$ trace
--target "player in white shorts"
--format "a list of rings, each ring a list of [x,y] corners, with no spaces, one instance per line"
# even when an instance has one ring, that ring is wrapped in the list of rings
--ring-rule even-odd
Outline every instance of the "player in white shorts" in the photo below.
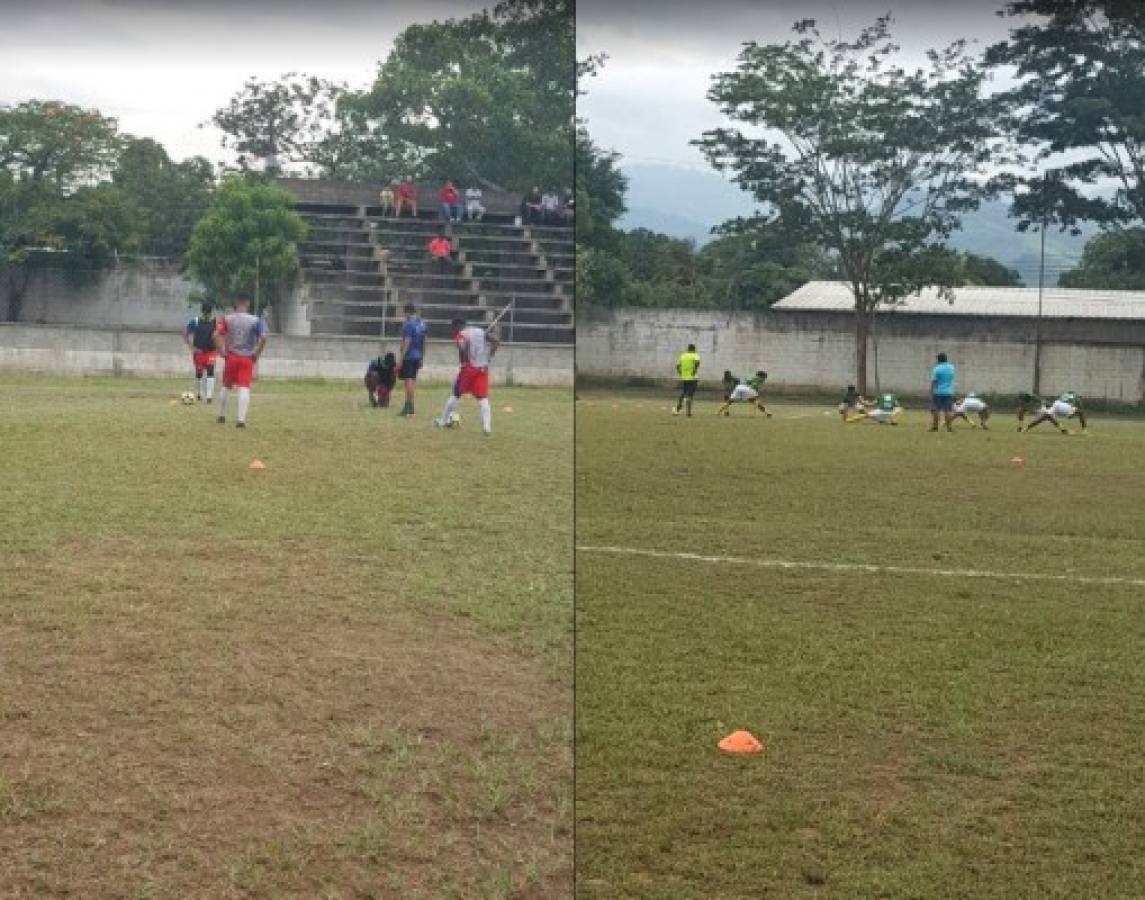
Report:
[[[1087,421],[1081,406],[1080,398],[1074,392],[1066,392],[1047,406],[1043,404],[1040,410],[1036,411],[1030,421],[1024,427],[1020,426],[1020,431],[1027,431],[1044,421],[1049,421],[1063,433],[1068,433],[1067,429],[1061,424],[1062,420],[1067,420],[1071,418],[1078,418],[1082,433],[1086,432],[1087,426]]]
[[[868,404],[863,414],[853,416],[845,420],[849,423],[867,420],[880,424],[898,425],[903,411],[894,394],[888,393],[882,395],[872,404]]]
[[[973,393],[969,393],[960,401],[956,402],[950,418],[952,423],[955,419],[963,418],[974,428],[980,427],[984,430],[988,430],[987,423],[990,413],[988,404]],[[969,417],[976,414],[978,418],[977,423]]]

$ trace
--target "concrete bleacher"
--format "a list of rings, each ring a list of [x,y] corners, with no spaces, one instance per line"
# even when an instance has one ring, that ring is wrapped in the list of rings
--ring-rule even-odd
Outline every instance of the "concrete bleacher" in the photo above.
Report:
[[[473,323],[488,322],[512,300],[513,307],[500,323],[503,342],[573,344],[574,236],[572,227],[516,224],[518,198],[504,195],[485,196],[487,214],[481,222],[442,222],[435,188],[418,191],[427,195],[416,218],[385,216],[377,205],[377,187],[283,178],[283,185],[297,197],[296,209],[308,225],[308,238],[298,247],[310,333],[396,338],[403,318],[402,307],[411,301],[418,307],[432,337],[449,337],[451,319],[458,315]],[[454,253],[444,266],[431,260],[426,245],[438,233],[450,239]]]

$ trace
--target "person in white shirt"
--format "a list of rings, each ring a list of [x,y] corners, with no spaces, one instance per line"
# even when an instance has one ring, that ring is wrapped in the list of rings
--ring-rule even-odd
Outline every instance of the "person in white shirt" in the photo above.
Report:
[[[460,369],[441,416],[434,420],[435,427],[448,427],[452,424],[457,405],[461,397],[468,393],[479,401],[484,435],[489,436],[491,432],[491,407],[489,397],[489,383],[488,372],[491,361],[499,345],[498,337],[480,326],[466,326],[464,319],[456,318],[451,322],[455,333],[454,340],[458,348]]]
[[[951,422],[960,418],[965,420],[974,428],[980,427],[984,430],[988,430],[987,421],[990,415],[989,405],[973,393],[968,393],[965,398],[955,403],[951,417]],[[977,423],[970,418],[971,415],[977,415],[978,419]]]
[[[483,201],[483,193],[481,189],[477,187],[468,187],[464,193],[467,218],[472,221],[480,221],[483,217],[486,211]]]

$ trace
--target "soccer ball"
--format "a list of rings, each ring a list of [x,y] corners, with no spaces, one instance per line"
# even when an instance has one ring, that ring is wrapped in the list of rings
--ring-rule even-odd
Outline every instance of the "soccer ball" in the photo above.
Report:
[[[455,411],[448,416],[445,424],[448,428],[459,426],[461,419],[460,414]]]
[[[181,396],[181,402],[185,405],[190,405],[194,404],[196,399],[194,393],[188,391],[184,391]]]

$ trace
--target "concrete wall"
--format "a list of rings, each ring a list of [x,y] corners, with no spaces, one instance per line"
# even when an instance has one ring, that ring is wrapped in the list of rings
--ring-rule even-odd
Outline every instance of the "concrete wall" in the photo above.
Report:
[[[717,313],[700,311],[624,309],[578,311],[576,364],[580,375],[620,380],[635,378],[674,379],[675,360],[688,343],[695,343],[702,358],[701,380],[716,383],[725,368],[741,375],[761,367],[769,372],[769,387],[780,392],[836,392],[855,378],[855,348],[852,316],[828,313]],[[906,395],[924,394],[928,388],[928,373],[938,351],[946,352],[959,369],[959,389],[1010,395],[1030,388],[1034,364],[1033,321],[893,314],[879,316],[876,345],[869,347],[869,387],[873,387],[876,360],[882,388]],[[1073,389],[1083,396],[1137,404],[1145,403],[1145,323],[1058,320],[1043,326],[1042,387],[1046,394]]]
[[[186,375],[191,364],[178,328],[162,331],[2,323],[0,327],[0,368],[61,374],[125,374],[145,376]],[[261,377],[316,377],[360,380],[371,357],[387,350],[397,350],[396,341],[381,345],[376,339],[328,336],[309,337],[272,335],[266,353],[258,366]],[[491,374],[495,385],[571,386],[573,379],[573,347],[530,344],[504,345],[496,356]],[[451,342],[430,341],[424,377],[430,380],[451,380],[457,371],[456,352]]]

